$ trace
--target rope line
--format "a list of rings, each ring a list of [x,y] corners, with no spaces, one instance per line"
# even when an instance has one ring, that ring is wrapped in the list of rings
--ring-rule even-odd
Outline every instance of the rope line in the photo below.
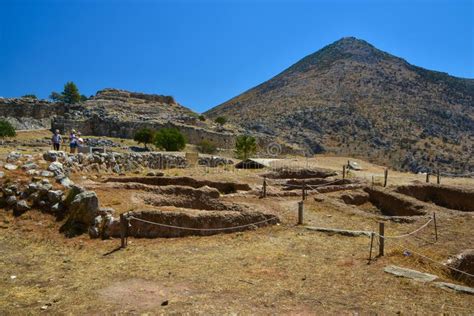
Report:
[[[252,226],[271,221],[272,220],[277,219],[277,217],[273,217],[265,220],[249,224],[231,227],[217,228],[205,228],[207,229],[199,228],[184,227],[178,226],[170,225],[159,223],[154,222],[138,218],[133,216],[129,216],[130,219],[132,219],[154,225],[164,227],[178,229],[184,230],[199,231],[221,231],[237,229]]]
[[[427,222],[415,230],[409,233],[401,235],[393,236],[384,236],[385,239],[397,239],[407,237],[412,235],[420,231],[424,228],[428,226],[429,223],[433,221],[433,218],[429,218],[431,219],[427,221]]]
[[[474,277],[474,275],[469,273],[465,271],[460,270],[456,268],[451,267],[441,262],[439,262],[427,256],[412,250],[401,244],[394,241],[391,241],[394,243],[405,250],[406,250],[428,260],[444,267],[452,270],[466,275],[470,277]],[[374,234],[380,237],[385,239],[385,236],[381,236],[381,235],[375,232],[374,233]]]

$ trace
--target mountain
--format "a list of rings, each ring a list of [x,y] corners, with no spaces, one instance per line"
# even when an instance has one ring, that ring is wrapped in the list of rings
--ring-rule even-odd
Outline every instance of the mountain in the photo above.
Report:
[[[323,152],[367,158],[375,162],[384,163],[395,168],[417,172],[439,169],[446,172],[466,173],[474,171],[473,149],[474,129],[474,80],[453,77],[445,73],[427,70],[410,64],[406,61],[376,48],[365,41],[351,37],[341,39],[302,59],[273,78],[204,113],[209,117],[225,116],[234,124],[257,136],[270,137],[313,153]]]

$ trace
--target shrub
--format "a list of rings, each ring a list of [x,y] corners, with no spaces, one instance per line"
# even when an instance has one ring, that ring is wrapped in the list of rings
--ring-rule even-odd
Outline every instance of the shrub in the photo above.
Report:
[[[0,120],[0,138],[11,137],[12,137],[16,136],[16,132],[14,127],[12,126],[10,122],[4,120]]]
[[[185,148],[186,142],[185,138],[179,130],[175,128],[164,128],[156,132],[154,139],[154,144],[158,147],[167,151],[179,151]]]
[[[206,119],[204,115],[199,115],[198,118],[200,121],[205,121]]]
[[[223,125],[227,122],[227,118],[223,117],[224,116],[220,116],[216,118],[215,121],[218,124],[222,126]]]
[[[201,153],[208,154],[213,154],[217,152],[217,147],[213,142],[206,140],[204,140],[197,144],[198,151]]]
[[[240,159],[244,160],[248,158],[256,152],[257,148],[256,143],[256,139],[252,136],[246,135],[242,135],[237,137],[236,141],[235,150],[236,157]]]
[[[134,140],[140,144],[141,143],[143,143],[145,148],[147,148],[147,144],[152,143],[154,139],[154,134],[156,133],[152,130],[148,128],[143,128],[139,130],[134,134]]]
[[[32,94],[28,94],[24,95],[20,98],[28,98],[36,100],[38,99],[36,95]]]

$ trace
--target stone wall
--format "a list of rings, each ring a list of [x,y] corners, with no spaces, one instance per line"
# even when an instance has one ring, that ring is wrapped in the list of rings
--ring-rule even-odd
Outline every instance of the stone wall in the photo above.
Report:
[[[51,128],[51,116],[64,115],[66,109],[63,103],[54,103],[43,100],[37,100],[26,98],[17,99],[15,98],[0,98],[0,117],[5,119],[11,123],[17,129],[28,129]]]
[[[66,119],[62,117],[55,117],[52,122],[52,128],[57,129],[64,133],[74,128],[80,131],[85,135],[104,136],[110,137],[127,138],[131,139],[137,130],[145,127],[157,130],[161,128],[170,127],[178,128],[186,138],[188,143],[197,144],[203,140],[211,141],[221,148],[233,148],[235,144],[235,135],[230,133],[224,133],[216,132],[193,126],[173,123],[169,122],[164,123],[152,121],[139,122],[119,121],[108,121],[96,116],[86,120],[80,120]]]

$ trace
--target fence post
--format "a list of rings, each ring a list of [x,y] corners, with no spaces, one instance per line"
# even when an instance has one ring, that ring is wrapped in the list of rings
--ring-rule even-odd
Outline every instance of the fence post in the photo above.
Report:
[[[303,221],[304,213],[304,203],[305,202],[301,201],[299,202],[298,203],[298,225],[302,225],[304,220]]]
[[[388,175],[388,169],[385,169],[384,174],[384,187],[388,186],[387,185]]]
[[[267,197],[266,186],[267,188],[266,177],[265,175],[263,181],[263,186],[262,190],[263,192],[263,196],[264,198]]]
[[[429,183],[429,179],[430,175],[429,171],[427,171],[426,176],[426,183]]]
[[[374,186],[374,177],[372,174],[372,189]]]
[[[440,182],[440,172],[438,168],[437,170],[437,183],[439,186]]]
[[[302,186],[302,200],[303,202],[306,198],[305,193],[306,184],[303,183]]]
[[[346,165],[343,165],[342,178],[345,179],[346,171]]]
[[[384,256],[384,224],[385,223],[381,222],[379,224],[379,256]]]
[[[374,237],[374,233],[372,232],[371,231],[370,247],[369,253],[368,264],[372,263],[371,262],[372,254],[373,243]]]
[[[433,215],[434,227],[435,237],[435,241],[439,240],[438,239],[437,226],[436,216],[436,214],[434,211]]]
[[[126,222],[125,216],[124,214],[120,214],[120,228],[121,244],[121,248],[126,248],[125,237],[125,233],[127,228],[126,227],[127,223]]]

